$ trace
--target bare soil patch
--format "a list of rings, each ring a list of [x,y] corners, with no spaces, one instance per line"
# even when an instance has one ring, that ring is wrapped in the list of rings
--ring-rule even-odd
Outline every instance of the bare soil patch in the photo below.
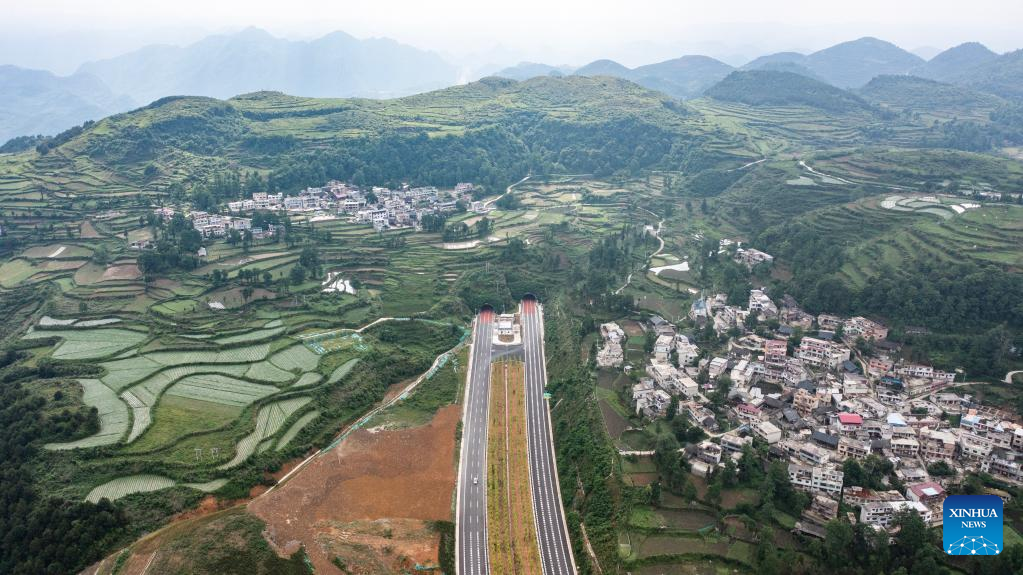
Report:
[[[401,557],[423,564],[437,563],[439,538],[425,523],[434,520],[450,520],[455,483],[454,448],[455,427],[460,417],[461,406],[454,405],[440,409],[428,425],[411,428],[382,431],[359,430],[348,437],[336,448],[319,456],[280,487],[248,504],[250,511],[267,522],[266,538],[283,557],[303,544],[317,571],[334,572],[333,557],[341,557],[355,573],[397,573],[406,568]],[[386,519],[391,527],[381,527]]]
[[[620,325],[628,337],[639,337],[644,335],[643,327],[637,322],[633,320],[623,320]]]
[[[141,272],[136,264],[129,264],[125,265],[117,265],[109,267],[105,270],[100,281],[119,280],[134,280],[141,277]]]
[[[86,220],[80,224],[79,230],[79,234],[81,238],[86,239],[94,239],[102,237],[95,228],[90,221]]]
[[[618,440],[624,431],[630,427],[630,423],[611,407],[607,400],[602,399],[599,403],[599,407],[608,433],[613,440]]]

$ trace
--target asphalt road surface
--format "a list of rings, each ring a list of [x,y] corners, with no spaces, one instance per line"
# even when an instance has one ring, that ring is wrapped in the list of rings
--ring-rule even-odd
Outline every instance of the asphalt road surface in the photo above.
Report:
[[[545,358],[543,349],[542,310],[535,300],[525,299],[522,303],[522,334],[525,359],[525,374],[529,468],[533,506],[542,566],[544,575],[574,575],[576,571],[568,536],[558,482],[548,405],[544,395],[546,384]]]
[[[458,487],[456,527],[457,574],[462,575],[490,574],[487,536],[486,465],[490,372],[494,323],[494,312],[485,309],[477,316],[471,353],[472,353],[466,402],[464,407]]]

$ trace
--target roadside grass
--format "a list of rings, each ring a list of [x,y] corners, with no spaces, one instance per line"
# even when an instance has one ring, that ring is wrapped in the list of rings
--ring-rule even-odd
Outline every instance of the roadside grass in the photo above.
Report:
[[[492,364],[487,462],[488,545],[490,550],[491,571],[499,574],[538,573],[542,571],[535,529],[528,467],[526,410],[525,405],[524,364],[520,361],[503,361]]]

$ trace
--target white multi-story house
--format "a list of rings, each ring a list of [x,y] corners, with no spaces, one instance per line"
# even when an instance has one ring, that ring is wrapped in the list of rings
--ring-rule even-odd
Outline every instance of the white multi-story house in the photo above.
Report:
[[[789,464],[788,469],[789,478],[794,488],[813,493],[823,493],[835,497],[841,495],[844,475],[839,467],[832,465],[816,465],[810,466],[799,464]]]
[[[676,335],[676,351],[678,358],[678,362],[680,366],[691,365],[699,358],[700,352],[699,347],[691,343],[687,337],[682,335]]]
[[[850,350],[844,346],[830,341],[811,337],[803,337],[795,355],[805,362],[818,368],[837,369],[842,363],[850,358]]]
[[[753,433],[769,444],[774,444],[781,440],[782,436],[781,430],[771,422],[764,420],[751,420],[750,428]]]
[[[890,501],[868,502],[861,507],[860,522],[866,524],[886,528],[890,526],[899,512],[905,510],[916,512],[927,525],[932,521],[932,511],[925,505],[917,501]]]
[[[778,316],[778,309],[770,297],[765,294],[762,290],[754,289],[750,293],[748,305],[750,313],[767,318],[773,318]]]

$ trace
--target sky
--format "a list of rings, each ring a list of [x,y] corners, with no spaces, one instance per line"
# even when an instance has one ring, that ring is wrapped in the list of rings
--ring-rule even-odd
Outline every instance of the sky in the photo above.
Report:
[[[253,25],[280,37],[305,40],[339,29],[358,37],[388,37],[421,48],[437,51],[456,64],[475,68],[527,61],[580,65],[598,58],[612,58],[632,67],[690,53],[707,54],[737,65],[763,54],[783,50],[811,51],[863,36],[877,36],[911,50],[922,48],[942,49],[967,41],[978,40],[999,53],[1023,47],[1023,2],[1006,0],[859,0],[855,2],[738,0],[692,2],[688,0],[522,0],[497,2],[484,0],[286,0],[175,0],[169,3],[144,0],[5,0],[0,7],[0,63],[47,69],[65,75],[85,61],[113,56],[152,43],[186,44],[212,33],[232,32]]]

